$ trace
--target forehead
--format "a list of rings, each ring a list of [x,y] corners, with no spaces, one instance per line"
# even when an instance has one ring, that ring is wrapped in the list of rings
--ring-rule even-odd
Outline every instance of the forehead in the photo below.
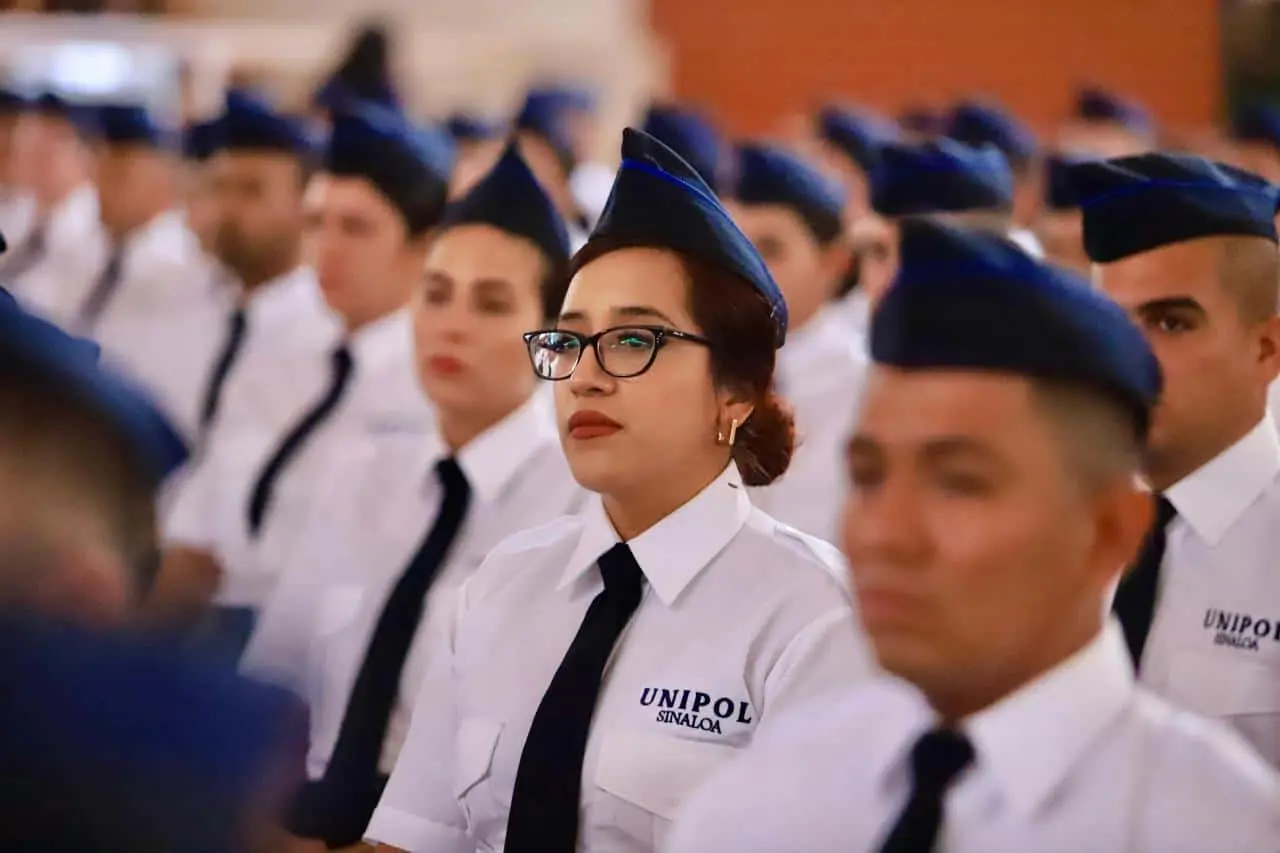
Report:
[[[688,307],[687,278],[684,268],[675,254],[664,250],[648,248],[631,248],[611,252],[586,264],[572,279],[564,303],[564,312],[579,312],[595,323],[607,322],[609,315],[620,308],[631,306],[651,306],[677,322],[691,322]]]
[[[1096,266],[1094,278],[1099,287],[1122,305],[1133,307],[1143,302],[1174,295],[1188,295],[1200,299],[1210,298],[1220,291],[1218,279],[1218,267],[1222,242],[1213,238],[1205,238],[1161,247],[1110,263]]]
[[[289,153],[264,150],[223,150],[216,153],[209,163],[220,173],[244,177],[265,177],[293,175],[298,167],[297,159]]]
[[[1032,382],[1024,378],[999,373],[968,370],[907,370],[876,363],[871,370],[859,414],[857,433],[886,446],[912,447],[926,444],[941,437],[964,437],[982,443],[1003,454],[1017,444],[1040,444],[1048,437],[1047,422],[1035,405]]]
[[[305,193],[304,200],[308,207],[319,209],[326,209],[373,214],[389,213],[395,215],[388,203],[375,188],[364,178],[351,176],[338,176],[327,173],[318,173],[309,181]]]
[[[443,272],[458,279],[500,278],[513,280],[540,276],[543,262],[541,254],[532,243],[491,226],[477,223],[451,227],[435,238],[428,253],[426,265],[428,269]]]
[[[858,217],[854,221],[850,228],[850,236],[856,242],[862,245],[874,242],[897,242],[897,225],[890,220],[873,213],[869,213]]]

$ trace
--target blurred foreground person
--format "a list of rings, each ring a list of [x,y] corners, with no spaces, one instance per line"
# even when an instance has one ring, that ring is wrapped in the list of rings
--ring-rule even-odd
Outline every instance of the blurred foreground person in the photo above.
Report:
[[[1091,263],[1085,250],[1083,236],[1083,214],[1069,179],[1071,167],[1076,163],[1081,162],[1081,158],[1060,154],[1054,154],[1044,158],[1043,183],[1044,196],[1037,220],[1035,230],[1048,261],[1086,276],[1090,274]]]
[[[1076,165],[1068,176],[1084,208],[1084,245],[1094,263],[1094,283],[1139,323],[1161,363],[1166,380],[1143,463],[1145,479],[1158,496],[1159,516],[1141,557],[1118,588],[1114,603],[1142,683],[1170,701],[1231,724],[1280,769],[1280,580],[1276,560],[1280,514],[1280,432],[1268,407],[1268,391],[1280,368],[1280,318],[1276,317],[1280,272],[1274,218],[1280,190],[1255,175],[1191,155],[1149,154]]]
[[[904,226],[902,270],[874,316],[871,332],[872,371],[859,425],[848,446],[852,493],[846,508],[844,539],[859,607],[880,663],[891,677],[799,709],[774,725],[742,760],[705,785],[678,818],[667,853],[808,851],[812,853],[1022,853],[1275,851],[1280,843],[1280,779],[1230,730],[1166,704],[1136,685],[1122,634],[1107,618],[1107,599],[1121,569],[1137,554],[1152,517],[1152,500],[1135,478],[1161,381],[1157,363],[1138,330],[1117,306],[1091,290],[1086,280],[1036,262],[1006,240],[922,222]]]

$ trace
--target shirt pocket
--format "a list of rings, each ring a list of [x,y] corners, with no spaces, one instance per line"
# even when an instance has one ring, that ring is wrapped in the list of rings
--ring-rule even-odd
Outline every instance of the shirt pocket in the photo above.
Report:
[[[636,729],[605,732],[602,737],[594,785],[622,803],[588,804],[588,813],[598,815],[602,824],[594,835],[607,839],[615,838],[620,831],[632,844],[659,849],[677,811],[707,778],[738,754],[738,750],[730,745],[706,741],[688,740]]]
[[[457,735],[453,782],[453,792],[465,814],[469,830],[479,838],[480,826],[497,820],[505,823],[505,809],[501,808],[494,788],[493,769],[499,740],[504,726],[501,722],[477,717],[465,717],[460,720]]]
[[[1246,738],[1262,756],[1275,766],[1280,766],[1280,666],[1260,661],[1241,659],[1228,659],[1225,655],[1187,652],[1175,658],[1172,668],[1170,699],[1204,715],[1224,721]]]

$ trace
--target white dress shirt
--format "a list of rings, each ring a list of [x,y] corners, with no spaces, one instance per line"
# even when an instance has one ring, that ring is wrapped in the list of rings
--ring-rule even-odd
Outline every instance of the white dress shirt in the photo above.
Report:
[[[829,306],[788,337],[787,344],[778,354],[777,388],[794,410],[798,444],[787,472],[772,485],[753,491],[752,501],[771,516],[804,532],[831,542],[838,541],[838,522],[846,493],[847,469],[844,450],[856,418],[869,364],[863,338],[852,330],[836,306]]]
[[[299,530],[305,530],[312,503],[321,497],[321,486],[333,461],[342,458],[342,446],[352,441],[411,440],[422,442],[435,431],[433,413],[417,383],[409,312],[405,308],[357,330],[348,341],[353,361],[353,373],[337,407],[307,439],[276,480],[266,523],[255,538],[250,533],[246,512],[258,477],[287,434],[324,394],[331,383],[331,356],[337,340],[321,351],[293,350],[289,358],[276,351],[274,370],[235,385],[236,398],[229,392],[202,460],[183,491],[169,528],[171,541],[212,550],[225,573],[217,600],[224,605],[258,608],[268,599],[278,577],[279,564]],[[255,357],[245,368],[257,371],[261,360]],[[265,396],[275,393],[283,398],[269,401]]]
[[[1015,228],[1009,231],[1009,240],[1033,258],[1042,261],[1045,257],[1043,245],[1035,233],[1031,229]]]
[[[1164,493],[1179,513],[1169,528],[1156,611],[1140,667],[1140,682],[1176,704],[1227,722],[1239,730],[1273,764],[1280,768],[1280,437],[1270,414],[1243,439]]]
[[[646,579],[643,599],[618,642],[603,683],[585,753],[579,850],[644,853],[659,848],[678,806],[709,774],[751,743],[758,725],[795,702],[866,677],[872,669],[866,643],[855,622],[839,553],[826,544],[787,528],[753,507],[733,465],[689,502],[628,544]],[[406,744],[366,836],[409,851],[501,851],[518,764],[534,713],[602,584],[596,560],[619,541],[598,496],[592,496],[582,515],[521,534],[499,545],[462,590],[443,644],[432,654]]]
[[[0,231],[11,250],[20,244],[25,238],[34,220],[36,209],[35,199],[28,193],[14,188],[0,188]],[[0,268],[5,263],[0,260]]]
[[[90,332],[102,347],[103,358],[147,388],[189,441],[197,437],[204,388],[226,332],[226,319],[236,296],[234,287],[220,286],[212,262],[204,256],[194,235],[185,227],[181,212],[168,210],[128,237],[124,243],[119,284]],[[82,306],[97,283],[101,269],[80,283],[78,303]]]
[[[1123,638],[1112,624],[1089,645],[1058,666],[960,725],[976,751],[974,761],[948,790],[937,850],[955,853],[1213,853],[1280,850],[1280,779],[1229,729],[1166,704],[1135,685]],[[886,676],[836,699],[798,710],[770,726],[753,749],[706,784],[681,813],[664,853],[875,853],[909,797],[911,749],[920,736],[938,724],[936,716],[918,689]]]
[[[449,453],[434,435],[427,442],[404,434],[399,440],[350,441],[334,461],[288,554],[279,558],[281,581],[261,613],[241,666],[247,672],[287,686],[309,701],[311,730],[308,772],[313,780],[322,777],[337,739],[353,685],[386,599],[416,552],[438,512],[443,495],[432,468]],[[422,680],[424,654],[455,607],[457,590],[502,538],[580,510],[586,494],[572,478],[542,396],[537,396],[462,449],[456,457],[472,489],[466,521],[430,588],[423,617],[403,673],[400,696],[385,741],[382,770],[389,773],[408,729],[409,711]]]
[[[867,350],[871,311],[871,301],[864,289],[860,287],[851,291],[834,304],[835,311],[846,321],[848,328],[861,337],[863,350]]]
[[[39,260],[23,272],[6,283],[28,309],[64,326],[73,320],[80,306],[79,300],[84,282],[92,277],[106,263],[108,242],[100,223],[97,192],[91,185],[85,184],[74,190],[50,210],[45,218],[45,246]],[[21,248],[36,226],[33,220],[21,242],[10,241],[10,261],[22,253]],[[0,276],[5,276],[6,257],[0,255]]]

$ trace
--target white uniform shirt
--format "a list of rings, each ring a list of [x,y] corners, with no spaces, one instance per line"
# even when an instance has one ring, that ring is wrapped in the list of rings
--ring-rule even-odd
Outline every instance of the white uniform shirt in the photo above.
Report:
[[[307,771],[313,780],[322,777],[337,739],[354,682],[386,599],[418,549],[439,510],[442,493],[432,469],[448,452],[435,436],[425,443],[416,437],[350,442],[333,465],[289,555],[280,562],[281,581],[263,610],[241,665],[245,671],[283,684],[303,696],[311,707],[311,740]],[[381,769],[390,772],[408,727],[409,711],[422,679],[425,651],[439,636],[456,604],[457,589],[501,539],[579,510],[587,494],[573,480],[543,399],[539,395],[463,448],[456,457],[472,489],[467,519],[445,562],[433,580],[420,626],[403,673],[400,697],[387,735]]]
[[[1225,721],[1239,730],[1274,765],[1280,768],[1280,438],[1270,414],[1242,440],[1165,492],[1179,514],[1169,528],[1156,611],[1144,651],[1139,677],[1143,684],[1176,704]]]
[[[1045,257],[1043,245],[1035,233],[1029,229],[1015,228],[1009,231],[1009,240],[1033,258],[1042,261]]]
[[[127,239],[123,251],[120,282],[91,332],[102,347],[104,359],[151,391],[160,405],[190,441],[196,438],[205,386],[226,334],[226,318],[236,295],[232,287],[219,285],[212,263],[201,253],[197,240],[185,226],[180,211],[162,213]],[[82,306],[96,284],[100,270],[80,284],[79,302]]]
[[[277,581],[279,565],[300,529],[304,531],[311,504],[321,496],[320,485],[345,444],[353,440],[408,439],[424,442],[434,431],[433,414],[416,381],[409,313],[405,308],[358,330],[349,341],[354,369],[339,404],[312,433],[276,479],[268,514],[257,538],[250,535],[246,512],[258,477],[287,434],[330,386],[332,341],[323,351],[299,352],[275,365],[275,375],[260,376],[245,393],[289,393],[289,404],[251,406],[260,416],[236,418],[246,404],[228,395],[224,411],[220,413],[210,445],[173,511],[181,523],[170,527],[171,540],[213,550],[225,574],[217,600],[224,605],[261,607]],[[296,366],[296,387],[287,387],[290,365]]]
[[[838,541],[838,523],[846,492],[845,447],[856,418],[869,364],[862,337],[854,332],[835,306],[830,306],[788,337],[787,344],[779,353],[778,388],[795,412],[798,445],[787,472],[776,482],[752,493],[752,500],[771,516],[804,532],[831,542]]]
[[[847,294],[834,304],[835,311],[845,320],[848,328],[855,334],[860,336],[862,341],[861,347],[865,352],[867,348],[871,311],[871,302],[866,292],[861,288],[857,288]],[[785,347],[779,353],[785,351]]]
[[[79,298],[84,281],[92,277],[106,262],[108,245],[106,236],[100,224],[97,192],[90,184],[75,189],[49,211],[45,220],[45,248],[38,261],[6,283],[26,308],[61,325],[70,324],[80,306]],[[22,249],[35,225],[34,221],[21,241],[10,240],[9,261],[24,253]],[[0,256],[0,276],[5,276],[6,256]]]
[[[733,465],[683,507],[628,543],[647,581],[642,602],[618,642],[605,677],[585,752],[580,850],[637,853],[659,849],[678,806],[707,776],[749,744],[760,724],[794,703],[867,676],[872,669],[866,643],[855,623],[840,555],[826,544],[787,528],[752,506]],[[463,589],[445,644],[430,662],[405,746],[366,836],[409,851],[496,851],[502,849],[517,767],[537,707],[576,634],[590,602],[603,588],[596,560],[619,541],[598,496],[591,497],[583,514],[514,537],[499,545]]]
[[[1280,779],[1228,729],[1170,706],[1135,686],[1123,638],[1114,624],[1076,655],[961,725],[974,747],[975,759],[948,791],[937,850],[952,853],[1213,853],[1280,850]],[[665,853],[874,853],[895,822],[910,792],[910,752],[919,736],[937,725],[935,713],[915,687],[887,676],[835,700],[802,709],[777,722],[744,757],[706,784],[680,815]]]
[[[0,188],[0,232],[4,237],[11,251],[23,241],[33,223],[36,210],[35,200],[29,193],[12,188]],[[0,258],[0,268],[5,262]]]

